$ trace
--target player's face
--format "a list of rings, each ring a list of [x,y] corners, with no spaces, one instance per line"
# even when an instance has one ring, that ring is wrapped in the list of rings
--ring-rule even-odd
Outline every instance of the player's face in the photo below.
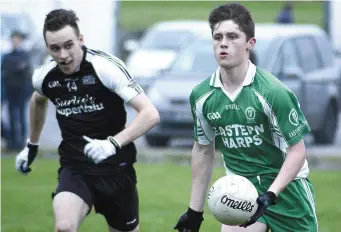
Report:
[[[78,71],[81,62],[83,57],[83,52],[82,47],[84,43],[82,35],[77,36],[74,30],[71,26],[67,26],[57,31],[46,31],[45,37],[47,46],[49,53],[57,63],[61,70],[66,74],[71,74]]]
[[[218,63],[222,68],[228,68],[226,69],[232,68],[239,65],[244,61],[249,59],[249,52],[253,47],[255,43],[255,38],[252,38],[246,41],[246,36],[244,32],[240,30],[238,25],[232,20],[226,20],[216,24],[213,31],[213,44],[215,56]]]

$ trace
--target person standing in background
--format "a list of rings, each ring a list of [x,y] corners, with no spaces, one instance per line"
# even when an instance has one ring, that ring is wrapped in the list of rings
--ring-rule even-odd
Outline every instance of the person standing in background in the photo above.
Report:
[[[22,33],[18,31],[13,31],[11,35],[12,51],[9,53],[3,56],[1,67],[2,79],[3,87],[2,91],[5,90],[4,99],[7,99],[8,103],[9,123],[8,138],[8,142],[7,146],[8,150],[20,150],[25,143],[27,129],[26,114],[26,106],[30,89],[30,78],[32,74],[32,66],[30,62],[30,57],[28,52],[24,50],[22,46],[26,36]]]
[[[294,8],[292,3],[290,2],[286,2],[280,12],[277,18],[277,23],[286,24],[290,24],[295,22],[294,17],[293,8]]]

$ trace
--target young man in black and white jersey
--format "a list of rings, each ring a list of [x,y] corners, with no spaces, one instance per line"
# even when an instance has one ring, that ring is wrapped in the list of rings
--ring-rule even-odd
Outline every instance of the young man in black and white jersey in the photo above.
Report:
[[[44,36],[47,48],[54,60],[35,70],[33,77],[33,84],[35,91],[30,101],[30,132],[27,146],[16,156],[16,169],[26,176],[31,171],[30,166],[38,153],[39,139],[45,120],[48,100],[52,101],[56,108],[56,115],[62,134],[62,141],[58,149],[60,157],[60,167],[58,171],[58,185],[53,195],[53,208],[55,220],[55,232],[77,232],[80,225],[93,206],[97,212],[104,216],[108,224],[110,232],[123,231],[139,231],[139,201],[136,185],[136,175],[133,165],[136,161],[136,149],[133,141],[144,134],[159,122],[159,113],[146,96],[141,88],[130,75],[122,61],[115,57],[102,52],[86,48],[77,24],[78,18],[73,11],[60,9],[51,11],[46,17],[44,27]],[[138,113],[133,122],[125,128],[126,118],[125,103],[129,103]]]

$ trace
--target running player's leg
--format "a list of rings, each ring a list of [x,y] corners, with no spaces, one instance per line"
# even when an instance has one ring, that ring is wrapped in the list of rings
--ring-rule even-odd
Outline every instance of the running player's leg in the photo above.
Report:
[[[82,222],[86,216],[90,211],[92,204],[92,195],[90,190],[83,178],[79,174],[75,174],[71,169],[67,168],[61,168],[59,172],[59,183],[56,191],[53,195],[53,208],[55,223],[55,232],[77,232]]]
[[[266,232],[267,230],[267,225],[263,223],[259,222],[256,222],[256,223],[246,228],[241,227],[237,226],[232,226],[222,225],[221,232]]]
[[[89,206],[80,197],[73,193],[69,192],[60,192],[54,197],[53,204],[53,208],[55,220],[55,232],[77,232],[82,222],[86,216],[89,210]]]

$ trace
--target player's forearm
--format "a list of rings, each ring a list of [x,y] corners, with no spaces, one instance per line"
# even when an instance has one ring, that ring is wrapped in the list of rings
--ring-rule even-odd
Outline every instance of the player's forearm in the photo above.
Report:
[[[47,98],[45,98],[36,93],[34,93],[30,101],[30,120],[29,118],[30,124],[30,129],[29,138],[31,143],[38,143],[39,141],[40,136],[45,122],[47,109],[48,107],[48,103]]]
[[[122,131],[116,135],[114,137],[116,141],[121,145],[119,146],[123,146],[133,141],[139,137],[143,135],[151,129],[157,124],[159,123],[160,119],[159,114],[155,107],[151,105],[150,107],[147,107],[143,109],[139,112],[138,113],[136,117],[129,126]]]
[[[213,163],[214,157],[214,145],[204,146],[195,143],[192,153],[192,185],[190,203],[189,207],[196,211],[203,211],[204,204],[208,187],[211,177]]]
[[[306,152],[303,140],[302,141],[292,147],[288,149],[286,160],[284,162],[280,171],[275,180],[270,187],[269,190],[273,192],[278,196],[292,180],[296,177],[300,170],[303,166],[306,158]]]

